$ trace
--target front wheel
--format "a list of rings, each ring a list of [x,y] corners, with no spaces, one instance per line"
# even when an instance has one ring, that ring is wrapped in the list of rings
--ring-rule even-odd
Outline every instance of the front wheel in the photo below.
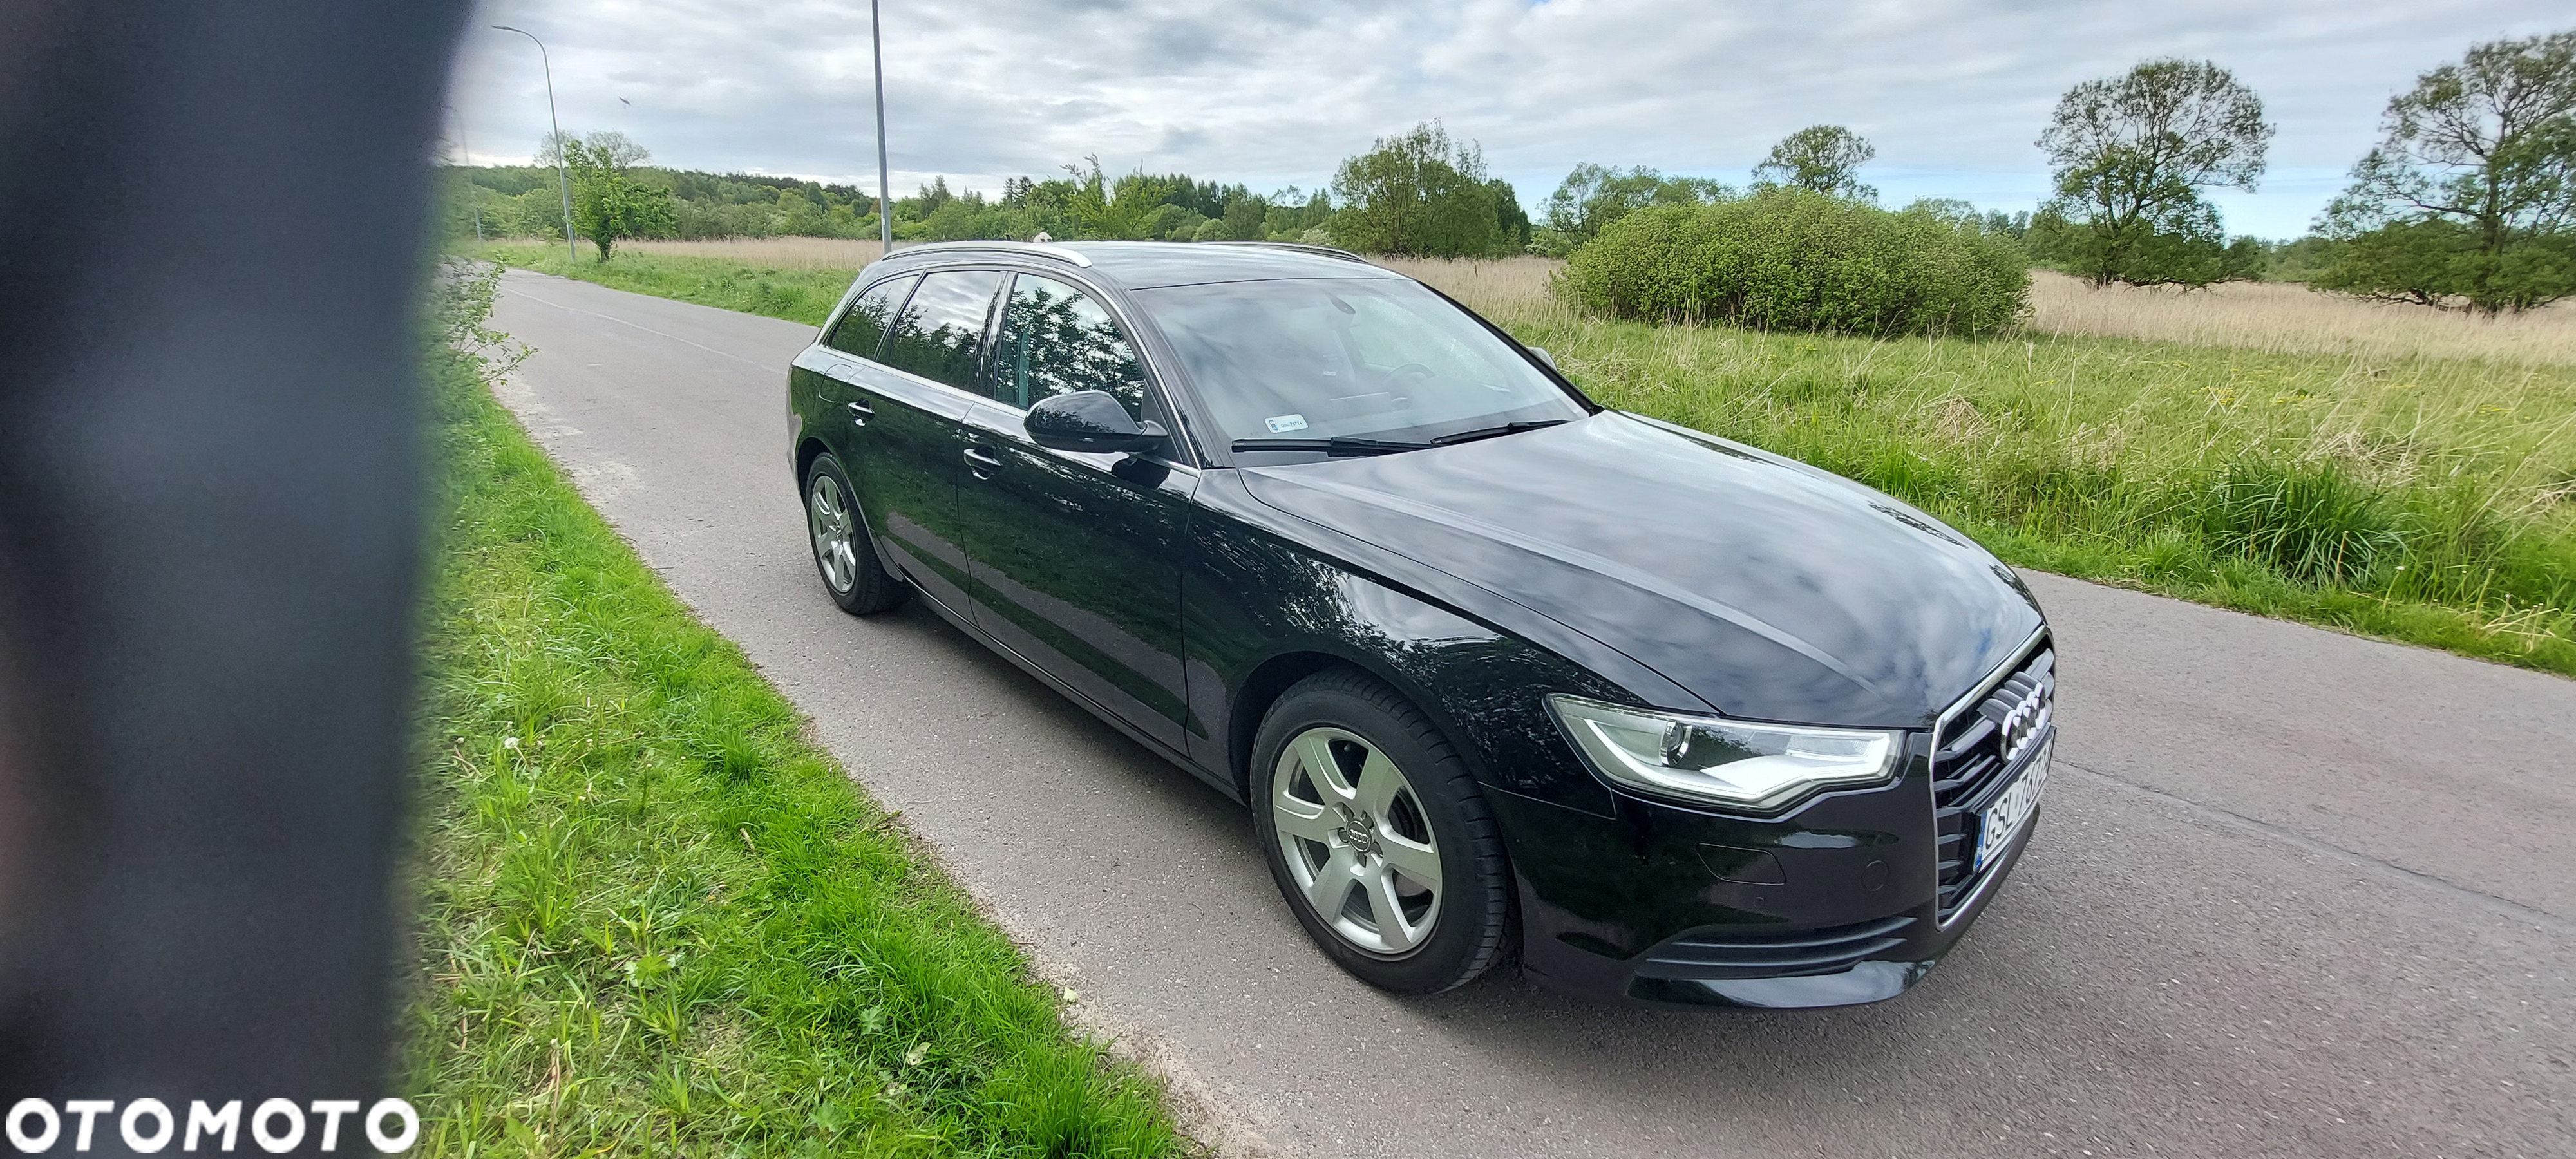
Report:
[[[1497,825],[1463,762],[1440,731],[1397,691],[1357,670],[1336,669],[1309,677],[1289,690],[1267,713],[1255,743],[1252,792],[1256,829],[1275,881],[1309,936],[1342,967],[1375,986],[1401,993],[1432,993],[1462,985],[1486,971],[1509,950],[1511,929],[1510,876]]]
[[[909,587],[884,569],[868,537],[846,475],[835,457],[827,453],[818,455],[807,470],[804,491],[809,534],[819,574],[835,603],[848,614],[864,615],[891,609],[906,601]]]

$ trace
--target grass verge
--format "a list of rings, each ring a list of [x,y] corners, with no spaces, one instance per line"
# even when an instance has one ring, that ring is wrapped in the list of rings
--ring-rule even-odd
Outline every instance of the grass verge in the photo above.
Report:
[[[1055,998],[1016,951],[801,732],[798,715],[733,646],[692,618],[488,394],[486,360],[441,344],[429,352],[441,546],[427,633],[430,675],[416,876],[422,898],[407,1061],[428,1153],[1126,1157],[1182,1153],[1153,1083],[1064,1027]],[[443,290],[442,327],[471,347],[490,290],[468,282]]]
[[[588,253],[576,260],[559,243],[495,242],[457,245],[455,252],[514,267],[595,282],[613,288],[819,326],[851,284],[856,269],[748,263],[737,259],[622,252],[603,264]]]
[[[1862,481],[1942,516],[2012,564],[2576,676],[2576,366],[2371,351],[2328,353],[2035,333],[2007,340],[1855,339],[1582,318],[1543,296],[1547,264],[1528,260],[1483,263],[1389,262],[1458,295],[1558,361],[1599,400],[1757,445]],[[604,265],[537,245],[492,245],[491,259],[631,290],[819,325],[854,271],[770,269],[712,256],[624,255]]]

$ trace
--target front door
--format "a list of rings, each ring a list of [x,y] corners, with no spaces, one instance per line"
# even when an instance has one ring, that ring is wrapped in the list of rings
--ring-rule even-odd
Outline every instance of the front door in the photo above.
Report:
[[[966,415],[975,400],[964,392],[975,388],[978,353],[994,296],[1005,275],[995,270],[936,271],[925,276],[889,326],[878,360],[856,367],[857,449],[849,465],[875,540],[888,562],[922,592],[961,617],[968,615],[965,591],[968,565],[956,505]]]
[[[1132,415],[1178,429],[1148,387],[1133,347],[1110,314],[1076,286],[1023,272],[1006,297],[987,370],[988,397],[967,416],[967,475],[960,483],[959,504],[971,566],[969,596],[976,625],[1024,658],[1156,739],[1180,750],[1185,716],[1180,617],[1180,563],[1197,471],[1159,458],[1057,451],[1038,446],[1021,427],[1027,406],[1051,395],[1089,389],[1107,390],[1129,406]]]

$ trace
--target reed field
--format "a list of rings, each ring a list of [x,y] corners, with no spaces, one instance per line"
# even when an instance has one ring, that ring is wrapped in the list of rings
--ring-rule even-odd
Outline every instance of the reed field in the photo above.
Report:
[[[2576,302],[2490,319],[2463,312],[2442,312],[2415,306],[2367,303],[2309,291],[2304,285],[2283,283],[2224,283],[2197,291],[2119,286],[2101,288],[2055,271],[2039,270],[2032,274],[2031,308],[2023,335],[2118,338],[2296,354],[2407,356],[2576,367]],[[1573,316],[1551,291],[1550,282],[1563,261],[1531,256],[1489,260],[1381,258],[1378,263],[1430,283],[1492,318],[1555,320]]]
[[[2565,305],[2495,320],[2327,297],[2294,285],[2227,285],[2196,292],[2094,287],[2044,270],[2034,274],[2030,315],[2014,335],[1986,340],[1856,338],[1602,320],[1566,307],[1550,289],[1560,261],[1522,257],[1482,261],[1382,259],[1380,263],[1436,286],[1551,354],[1596,399],[1749,443],[1861,480],[1948,519],[2015,564],[2576,675],[2576,311]],[[742,243],[695,243],[686,254],[638,251],[606,265],[495,247],[486,256],[618,286],[818,322],[855,267],[786,267]],[[761,307],[755,286],[773,299],[800,278],[813,284],[788,310]]]
[[[2034,271],[2029,331],[2061,335],[2124,338],[2291,353],[2452,359],[2530,365],[2576,366],[2576,303],[2561,303],[2520,315],[2488,317],[2408,305],[2370,303],[2319,293],[2294,283],[2221,283],[2199,291],[2118,286],[2097,289],[2084,280],[2049,271]]]
[[[682,240],[633,239],[618,243],[618,253],[660,257],[697,257],[721,259],[728,262],[780,269],[827,269],[842,272],[845,285],[849,275],[880,257],[883,247],[879,241],[791,236],[762,239]]]

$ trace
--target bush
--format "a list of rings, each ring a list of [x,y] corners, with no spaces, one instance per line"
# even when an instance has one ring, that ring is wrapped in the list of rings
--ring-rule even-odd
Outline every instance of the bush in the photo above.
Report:
[[[1932,333],[1982,337],[2012,326],[2026,309],[2029,283],[2028,261],[2009,238],[1984,232],[1977,222],[1919,208],[1896,212],[1796,189],[1768,189],[1742,200],[1703,206],[1668,205],[1641,209],[1611,224],[1571,258],[1558,287],[1576,305],[1608,316],[1667,321],[1719,320],[1765,330],[1809,330],[1873,336]]]

